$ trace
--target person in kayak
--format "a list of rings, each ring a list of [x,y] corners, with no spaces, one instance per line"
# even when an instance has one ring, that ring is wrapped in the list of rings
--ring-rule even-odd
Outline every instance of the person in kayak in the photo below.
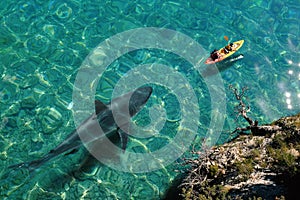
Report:
[[[228,44],[226,47],[225,45],[224,52],[226,54],[227,54],[231,51],[233,51],[233,47],[232,49],[233,45],[233,43]]]
[[[215,49],[215,50],[211,52],[210,56],[213,61],[219,58],[220,56],[219,52],[217,52],[219,51]]]

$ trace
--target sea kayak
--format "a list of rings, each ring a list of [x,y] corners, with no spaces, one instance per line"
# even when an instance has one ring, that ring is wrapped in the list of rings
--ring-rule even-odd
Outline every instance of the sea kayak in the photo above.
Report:
[[[244,40],[241,40],[231,43],[233,45],[227,45],[230,49],[231,50],[227,50],[226,46],[216,51],[219,53],[219,57],[218,58],[214,60],[210,57],[205,61],[205,64],[213,64],[221,61],[227,58],[233,54],[240,49],[240,46],[241,48],[244,42]]]

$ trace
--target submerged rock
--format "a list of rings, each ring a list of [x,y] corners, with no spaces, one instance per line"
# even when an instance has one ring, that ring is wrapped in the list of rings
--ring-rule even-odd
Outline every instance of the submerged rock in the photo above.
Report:
[[[273,134],[265,133],[258,134],[261,136],[246,135],[240,136],[228,143],[213,148],[201,153],[197,160],[187,160],[185,164],[192,165],[186,177],[180,186],[182,199],[288,199],[292,199],[297,192],[296,185],[299,185],[300,169],[300,114],[290,117],[286,117],[272,123],[271,125],[278,126],[282,128]]]
[[[19,103],[15,103],[11,105],[6,112],[6,113],[8,116],[17,115],[19,113],[20,109],[20,104]]]
[[[24,109],[32,109],[36,107],[37,106],[37,102],[34,97],[30,96],[25,98],[21,101],[21,108]]]
[[[63,123],[63,121],[61,113],[56,109],[52,107],[48,107],[40,111],[39,116],[41,123],[42,121],[43,132],[47,134],[53,133],[54,132],[59,128],[60,128]]]

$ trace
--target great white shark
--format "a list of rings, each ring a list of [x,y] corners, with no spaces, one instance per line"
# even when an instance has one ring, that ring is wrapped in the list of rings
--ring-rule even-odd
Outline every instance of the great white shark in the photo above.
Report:
[[[27,162],[24,162],[17,164],[12,165],[8,167],[12,169],[21,168],[26,168],[30,171],[33,171],[48,161],[54,158],[59,155],[64,153],[68,154],[76,150],[85,144],[101,142],[101,137],[105,136],[109,137],[109,135],[117,130],[119,134],[121,141],[121,147],[125,152],[127,141],[128,136],[125,129],[130,121],[130,118],[137,114],[141,110],[148,100],[152,93],[152,89],[149,85],[144,87],[141,87],[131,92],[125,94],[113,99],[109,104],[105,104],[97,100],[95,102],[95,112],[89,117],[81,123],[81,125],[67,136],[66,139],[57,146],[39,159]],[[99,134],[99,124],[102,130]]]

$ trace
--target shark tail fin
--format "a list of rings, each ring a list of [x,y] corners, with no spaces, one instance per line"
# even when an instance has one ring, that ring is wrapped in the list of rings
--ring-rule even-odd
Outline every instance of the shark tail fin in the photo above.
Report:
[[[13,164],[15,165],[11,165],[7,168],[11,169],[26,168],[27,168],[27,167],[29,163],[23,162],[24,163]]]
[[[9,166],[8,169],[16,170],[21,168],[26,169],[30,172],[31,172],[38,168],[39,167],[34,167],[33,164],[37,162],[35,161],[31,161],[33,162],[24,162],[12,165]]]
[[[53,158],[52,154],[48,154],[43,157],[39,159],[27,162],[18,163],[18,164],[11,165],[7,168],[11,169],[16,170],[14,169],[24,168],[28,170],[30,172],[32,172],[39,168],[39,167],[48,161],[52,158]]]

